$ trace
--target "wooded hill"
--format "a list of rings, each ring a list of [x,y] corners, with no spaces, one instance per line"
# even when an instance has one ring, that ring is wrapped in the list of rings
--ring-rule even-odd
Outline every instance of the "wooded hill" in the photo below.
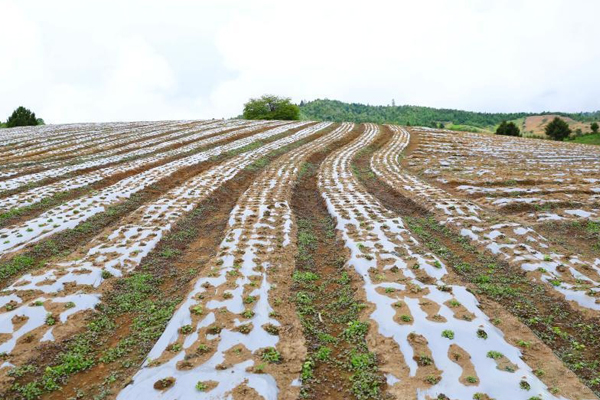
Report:
[[[366,122],[400,124],[404,125],[437,126],[440,122],[449,127],[458,125],[467,128],[471,127],[485,129],[491,129],[505,119],[509,121],[536,115],[558,115],[568,117],[578,121],[592,121],[600,119],[600,111],[580,113],[547,112],[539,113],[487,113],[448,109],[440,109],[427,107],[406,105],[398,106],[375,106],[356,103],[347,103],[335,100],[319,99],[312,101],[300,103],[302,119],[343,122],[347,121],[359,123]]]

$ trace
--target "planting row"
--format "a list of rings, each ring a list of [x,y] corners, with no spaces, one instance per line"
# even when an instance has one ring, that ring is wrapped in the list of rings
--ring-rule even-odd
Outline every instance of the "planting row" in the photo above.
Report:
[[[334,131],[285,154],[269,165],[240,198],[230,217],[228,230],[216,257],[207,265],[148,357],[148,361],[134,378],[133,383],[122,391],[118,398],[164,398],[160,388],[167,389],[166,398],[225,398],[229,395],[250,388],[261,397],[269,399],[298,397],[298,379],[306,351],[301,338],[301,330],[292,310],[282,302],[289,292],[296,248],[291,210],[289,204],[300,166],[312,153],[344,136],[351,130],[353,124],[343,124]]]
[[[80,153],[84,152],[89,148],[99,146],[108,147],[125,143],[140,136],[136,131],[143,130],[145,125],[138,127],[135,125],[131,127],[126,127],[116,130],[95,130],[82,132],[66,140],[52,141],[44,141],[38,144],[30,144],[26,147],[17,149],[4,150],[1,154],[7,164],[22,161],[44,159],[75,152]],[[172,124],[164,123],[159,125],[166,127]]]
[[[379,128],[368,123],[366,131],[361,138],[331,154],[321,166],[319,185],[330,212],[337,219],[337,226],[351,254],[347,265],[363,278],[365,296],[369,306],[371,329],[368,342],[372,350],[381,358],[379,367],[386,375],[389,392],[401,398],[431,399],[436,398],[483,399],[492,398],[530,399],[532,395],[555,398],[521,358],[520,350],[505,341],[503,332],[492,323],[492,318],[481,310],[475,297],[461,285],[447,283],[456,280],[441,260],[426,250],[406,228],[401,218],[385,208],[360,185],[351,168],[351,160],[375,139]]]
[[[297,122],[264,131],[259,134],[237,140],[179,159],[158,166],[121,180],[94,193],[67,202],[47,211],[35,218],[19,224],[0,229],[0,256],[19,249],[26,245],[66,229],[72,228],[83,222],[92,216],[104,211],[110,206],[130,197],[145,188],[175,173],[180,169],[194,165],[229,151],[241,148],[255,141],[266,139],[270,137],[307,124],[307,122]]]
[[[125,154],[60,169],[62,173],[95,166],[110,164],[110,166],[104,167],[50,184],[14,194],[3,199],[0,211],[6,211],[18,207],[25,207],[40,201],[55,194],[82,187],[119,174],[135,171],[148,165],[154,164],[195,150],[208,145],[240,135],[250,133],[255,130],[267,127],[275,127],[283,124],[277,123],[266,124],[261,122],[241,129],[233,129],[228,125],[218,128],[208,130],[193,134],[194,140],[189,144],[178,148],[113,166],[113,163],[152,152],[170,146],[173,142],[164,142],[159,145]],[[217,136],[210,136],[226,130],[229,132]],[[57,173],[54,169],[48,173]],[[26,177],[20,180],[24,182]],[[41,173],[35,175],[45,175]],[[202,139],[207,136],[211,137]]]
[[[449,132],[415,129],[419,137],[419,144],[408,160],[408,165],[445,185],[462,196],[468,196],[478,203],[504,212],[515,213],[525,220],[533,222],[586,219],[599,221],[600,217],[600,150],[595,146],[516,138],[499,137],[492,135]]]
[[[180,218],[209,196],[220,186],[239,172],[270,152],[284,146],[307,137],[327,127],[331,123],[321,123],[309,127],[234,157],[192,178],[153,201],[144,205],[126,217],[118,227],[110,228],[97,236],[84,248],[69,256],[66,261],[51,264],[32,274],[26,274],[15,283],[6,288],[0,298],[0,305],[3,311],[0,315],[0,332],[3,336],[0,351],[9,355],[9,361],[4,362],[6,367],[17,366],[35,353],[37,344],[45,341],[64,340],[76,330],[83,311],[92,309],[100,302],[105,280],[133,270]],[[296,127],[307,123],[296,123]]]
[[[393,137],[388,146],[372,158],[372,168],[378,176],[392,187],[404,193],[436,214],[440,223],[454,225],[460,234],[479,246],[527,271],[531,279],[546,282],[568,300],[576,302],[579,306],[594,310],[600,310],[600,258],[587,259],[581,255],[568,252],[557,246],[551,247],[547,239],[535,231],[532,227],[521,223],[517,220],[487,212],[479,206],[471,201],[459,198],[446,191],[429,184],[402,169],[397,155],[405,148],[409,137],[408,130],[392,125]]]
[[[0,173],[2,177],[7,178],[19,174],[19,178],[1,182],[0,189],[7,190],[14,189],[26,183],[32,183],[50,177],[54,177],[78,170],[85,169],[120,161],[129,157],[135,157],[195,139],[193,133],[221,127],[224,122],[215,122],[194,124],[190,127],[186,122],[186,127],[175,124],[162,127],[146,127],[132,130],[136,134],[130,138],[123,138],[121,145],[108,146],[108,148],[94,146],[86,152],[77,152],[71,155],[66,155],[57,159],[52,159],[11,164],[7,164],[7,168]],[[240,121],[232,121],[224,124],[232,128],[244,123]]]

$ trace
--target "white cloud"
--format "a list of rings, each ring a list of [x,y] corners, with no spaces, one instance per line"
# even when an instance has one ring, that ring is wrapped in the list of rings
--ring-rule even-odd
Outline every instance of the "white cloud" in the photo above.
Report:
[[[239,115],[243,103],[250,97],[269,92],[289,96],[296,100],[324,97],[375,104],[387,104],[394,98],[397,104],[413,104],[490,111],[532,111],[555,110],[573,111],[600,109],[600,75],[596,71],[600,62],[600,31],[595,20],[600,11],[600,3],[592,0],[525,0],[434,0],[419,2],[372,0],[368,2],[307,0],[300,3],[269,0],[241,0],[105,1],[101,3],[70,1],[45,2],[0,0],[0,14],[5,22],[0,27],[0,49],[3,59],[0,63],[0,119],[19,104],[29,106],[50,122],[220,117]]]
[[[45,79],[45,70],[41,53],[42,49],[41,34],[37,25],[32,21],[28,19],[26,14],[14,2],[0,1],[0,15],[2,19],[0,26],[0,111],[6,111],[3,104],[11,100],[16,103],[24,102],[44,86]]]
[[[179,112],[168,100],[170,93],[174,90],[175,78],[167,60],[158,53],[141,37],[133,36],[118,44],[111,56],[111,63],[92,80],[76,84],[58,84],[52,87],[48,94],[43,109],[44,115],[51,115],[61,121],[69,120],[74,108],[78,111],[78,120],[93,120],[96,115],[100,115],[103,120],[136,119],[155,119],[180,117]]]

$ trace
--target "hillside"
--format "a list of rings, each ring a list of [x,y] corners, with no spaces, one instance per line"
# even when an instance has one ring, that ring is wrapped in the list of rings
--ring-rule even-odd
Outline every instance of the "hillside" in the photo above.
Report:
[[[7,128],[0,136],[0,400],[88,398],[135,399],[331,399],[338,400],[427,399],[600,400],[600,370],[598,249],[600,245],[600,190],[599,147],[551,141],[393,125],[236,119],[226,120],[95,123]]]
[[[538,115],[534,116],[530,116],[521,121],[521,126],[520,124],[521,131],[527,134],[540,135],[545,135],[545,129],[546,125],[559,115]],[[584,133],[590,131],[590,123],[576,120],[570,117],[560,116],[562,118],[566,121],[573,132],[579,129]]]
[[[569,118],[574,123],[579,122],[574,129],[581,126],[582,130],[586,131],[583,127],[589,127],[589,123],[581,124],[582,123],[600,119],[600,111],[583,113],[544,112],[539,114],[529,113],[487,113],[406,105],[398,106],[375,106],[356,103],[347,103],[335,100],[320,99],[312,101],[300,103],[303,119],[342,122],[340,121],[387,123],[417,126],[437,126],[440,122],[447,126],[465,130],[494,130],[496,125],[505,120],[518,120],[521,127],[525,121],[527,131],[531,130],[531,124],[536,125],[534,132],[539,134],[539,122],[545,118],[549,120],[555,116]],[[531,123],[527,126],[527,119],[532,118]]]

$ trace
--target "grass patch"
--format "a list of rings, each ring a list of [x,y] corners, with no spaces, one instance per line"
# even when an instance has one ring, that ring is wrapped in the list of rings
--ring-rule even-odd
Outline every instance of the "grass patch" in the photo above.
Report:
[[[568,140],[570,142],[584,144],[596,145],[600,145],[600,133],[596,133],[598,134],[588,134],[576,137]]]

